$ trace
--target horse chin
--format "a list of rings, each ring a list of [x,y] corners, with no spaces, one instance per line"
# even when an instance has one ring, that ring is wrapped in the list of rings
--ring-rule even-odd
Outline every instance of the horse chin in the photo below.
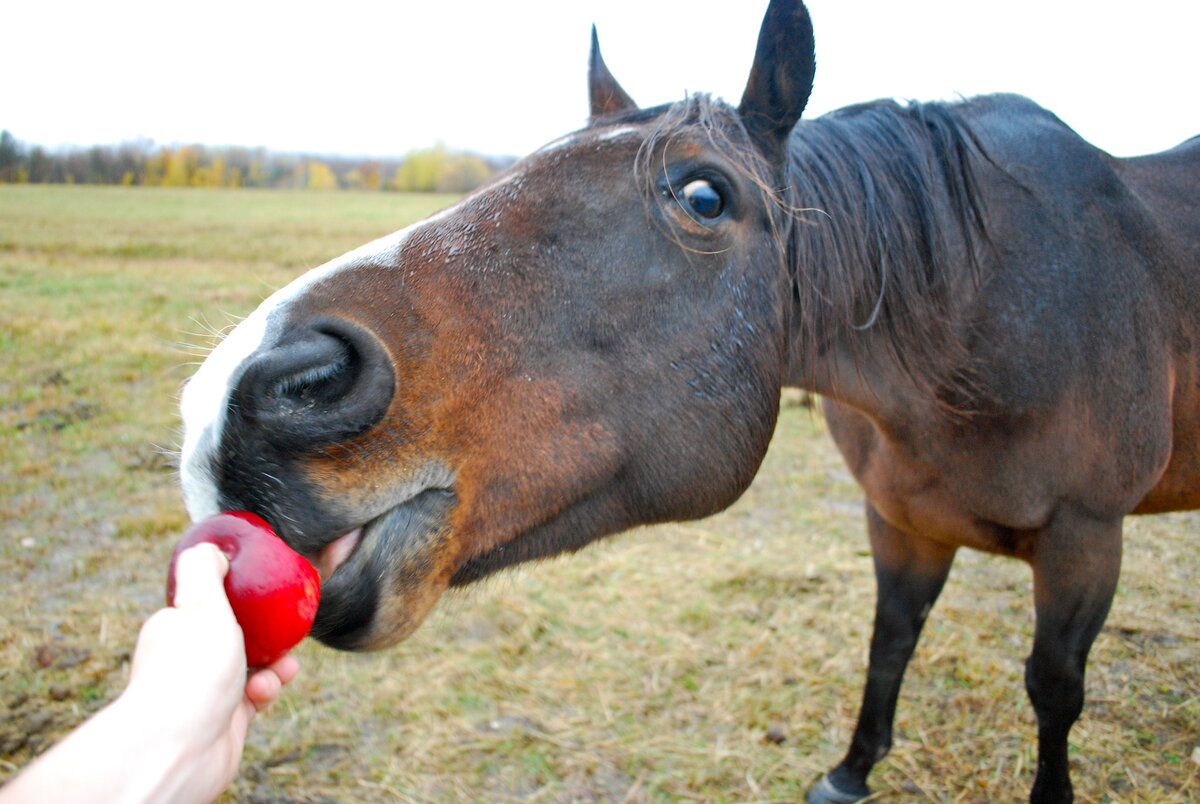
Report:
[[[314,562],[322,576],[321,601],[311,635],[333,648],[358,651],[381,649],[397,643],[417,628],[449,583],[454,555],[448,535],[450,514],[458,499],[452,490],[429,487],[371,521],[339,537],[321,550]]]

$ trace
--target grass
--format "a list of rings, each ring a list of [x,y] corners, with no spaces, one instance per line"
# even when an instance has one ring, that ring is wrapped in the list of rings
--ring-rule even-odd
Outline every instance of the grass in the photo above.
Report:
[[[706,521],[638,530],[566,558],[511,572],[445,600],[419,634],[395,649],[372,655],[344,655],[307,642],[298,651],[305,669],[279,705],[256,721],[230,801],[321,802],[798,801],[809,783],[841,756],[853,724],[870,631],[873,585],[856,489],[815,415],[788,393],[776,438],[758,480],[737,506]],[[138,626],[161,602],[166,559],[185,522],[169,452],[177,440],[176,393],[211,334],[302,270],[430,212],[450,199],[374,194],[0,186],[0,523],[0,572],[7,590],[0,630],[0,779],[120,691]],[[1176,514],[1129,521],[1125,570],[1113,612],[1091,655],[1086,713],[1071,735],[1078,801],[1126,803],[1200,801],[1200,652],[1197,648],[1198,515]],[[1033,629],[1027,568],[1015,562],[963,552],[929,625],[901,696],[896,747],[871,779],[884,801],[1016,801],[1028,794],[1034,754],[1032,713],[1023,691],[1022,667]]]

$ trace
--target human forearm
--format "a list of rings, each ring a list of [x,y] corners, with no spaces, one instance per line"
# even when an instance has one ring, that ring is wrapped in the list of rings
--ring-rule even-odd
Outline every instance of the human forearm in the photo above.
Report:
[[[139,702],[127,692],[34,761],[0,791],[0,804],[99,801],[112,802],[205,801],[213,798],[180,798],[180,777],[193,778],[195,774],[184,772],[191,748],[169,729],[155,728],[156,720],[142,712]]]
[[[256,711],[272,703],[299,669],[291,655],[247,677],[243,638],[220,584],[228,563],[222,554],[209,544],[185,551],[178,559],[176,605],[156,612],[143,626],[133,658],[130,683],[119,698],[30,765],[0,791],[0,804],[59,802],[208,802],[217,797],[236,774],[248,725]]]

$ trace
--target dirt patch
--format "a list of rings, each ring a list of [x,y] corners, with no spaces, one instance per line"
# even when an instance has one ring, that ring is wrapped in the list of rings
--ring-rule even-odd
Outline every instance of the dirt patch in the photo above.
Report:
[[[55,430],[61,430],[72,424],[88,421],[96,416],[102,408],[97,403],[81,400],[75,400],[63,406],[51,406],[37,410],[27,417],[18,419],[15,424],[16,430],[22,430],[33,427]]]

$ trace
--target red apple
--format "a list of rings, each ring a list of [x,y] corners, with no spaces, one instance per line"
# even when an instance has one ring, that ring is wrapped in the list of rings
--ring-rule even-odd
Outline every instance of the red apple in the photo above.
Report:
[[[214,544],[229,559],[229,570],[224,580],[224,587],[234,614],[243,631],[248,666],[252,668],[266,667],[283,656],[309,633],[319,604],[319,577],[312,564],[289,547],[263,518],[245,511],[230,511],[206,518],[187,530],[171,556],[167,585],[167,604],[173,605],[175,590],[175,567],[177,558],[185,549],[204,542]]]

